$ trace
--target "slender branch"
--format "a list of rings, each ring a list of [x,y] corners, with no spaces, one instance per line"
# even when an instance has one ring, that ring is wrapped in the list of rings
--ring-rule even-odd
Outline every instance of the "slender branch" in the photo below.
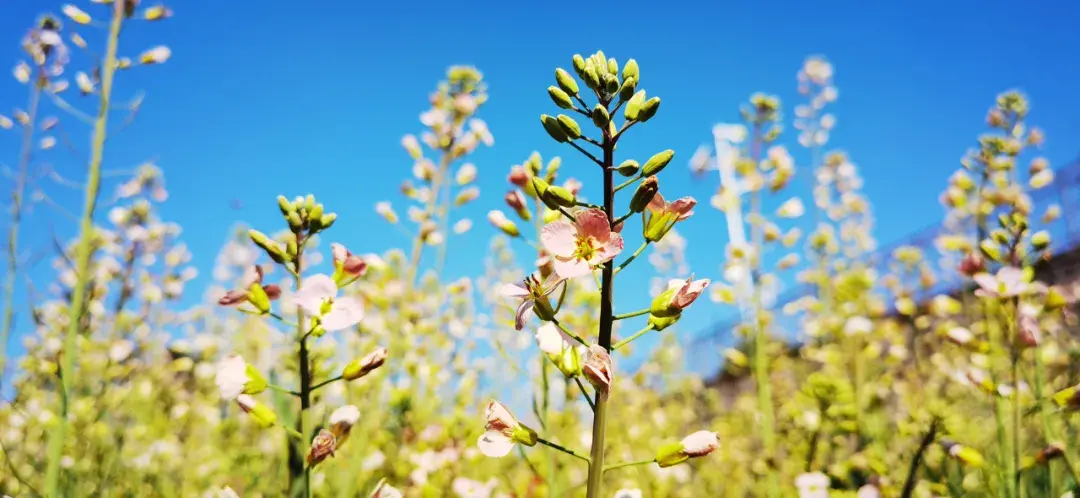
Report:
[[[578,386],[585,400],[589,406],[591,410],[595,411],[595,404],[589,396],[588,392],[586,388],[582,382],[579,377],[573,377]]]
[[[934,439],[936,435],[938,427],[938,420],[934,419],[931,424],[929,429],[921,441],[919,446],[911,462],[908,473],[901,496],[901,498],[910,498],[914,490],[919,466],[921,462],[923,455]]]
[[[622,314],[615,315],[613,318],[615,320],[621,320],[647,314],[651,311],[648,307],[643,309],[639,310]]]
[[[600,206],[593,204],[585,202],[575,201],[575,205],[577,206],[595,209],[602,209],[602,206]]]
[[[284,387],[273,384],[267,384],[267,387],[272,390],[298,397],[300,397],[300,393],[296,391],[290,390]]]
[[[604,167],[604,163],[602,161],[586,150],[572,141],[568,141],[567,143],[574,148],[587,157],[599,166]]]
[[[611,465],[604,468],[604,472],[618,469],[631,466],[644,465],[651,464],[657,461],[654,459],[650,459],[648,460],[644,460],[624,462]]]
[[[635,120],[635,121],[626,122],[621,128],[614,136],[613,140],[617,142],[621,136],[635,124],[639,122]]]
[[[552,442],[546,440],[542,438],[538,438],[537,442],[567,454],[574,457],[582,460],[586,462],[590,462],[589,458],[575,452],[562,446]]]
[[[652,325],[648,325],[631,336],[616,343],[611,348],[613,351],[625,346],[638,338],[654,329]]]
[[[616,268],[615,267],[614,273],[616,274],[622,270],[627,266],[647,248],[650,242],[651,241],[646,240],[639,247],[628,259],[624,261]]]
[[[633,211],[630,211],[616,219],[613,224],[613,228],[621,223],[622,223],[631,217],[634,213]]]
[[[567,211],[561,206],[557,206],[559,212],[565,216],[572,221],[576,222],[576,218],[570,213]]]
[[[618,186],[614,187],[614,191],[617,192],[623,189],[640,180],[642,177],[639,175],[633,177],[618,185]]]
[[[553,318],[551,321],[565,334],[572,338],[578,342],[583,345],[588,346],[587,342],[577,335],[573,333],[563,325],[557,319]]]
[[[343,376],[339,375],[335,377],[324,381],[319,383],[312,386],[310,390],[313,391],[332,383],[343,379]]]
[[[580,138],[585,141],[589,143],[598,147],[602,147],[602,144],[594,139],[591,138],[583,135]]]
[[[107,130],[107,125],[113,81],[116,69],[116,57],[121,28],[125,15],[125,2],[115,2],[107,40],[106,56],[102,65],[102,83],[98,113],[94,128],[85,194],[83,214],[80,225],[78,250],[76,256],[76,280],[68,310],[68,325],[64,336],[62,364],[59,371],[61,379],[60,406],[57,426],[49,436],[45,485],[45,496],[52,497],[60,496],[60,484],[61,462],[68,429],[68,417],[75,377],[77,345],[86,305],[91,255],[94,248],[94,238],[93,219],[98,199],[101,180],[100,176]]]

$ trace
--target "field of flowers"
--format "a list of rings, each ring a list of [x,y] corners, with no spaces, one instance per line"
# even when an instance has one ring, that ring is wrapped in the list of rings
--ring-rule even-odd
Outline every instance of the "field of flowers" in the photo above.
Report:
[[[14,497],[106,496],[549,497],[1060,497],[1080,487],[1080,441],[1073,412],[1080,404],[1075,284],[1050,285],[1034,277],[1056,247],[1043,226],[1063,214],[1061,205],[1036,205],[1031,193],[1054,184],[1054,170],[1040,154],[1044,131],[1029,123],[1026,96],[1009,90],[989,104],[985,129],[942,191],[945,220],[933,256],[914,246],[898,247],[884,273],[864,259],[874,250],[871,209],[856,165],[828,144],[837,92],[828,60],[810,56],[799,70],[794,120],[788,124],[778,97],[755,93],[740,107],[743,123],[715,127],[715,150],[663,151],[633,159],[616,150],[643,128],[665,125],[661,97],[648,94],[649,68],[604,54],[570,54],[546,84],[551,106],[531,111],[575,166],[523,150],[521,164],[486,167],[507,179],[505,196],[481,196],[470,155],[495,141],[480,112],[491,105],[480,69],[453,65],[437,83],[416,130],[402,130],[402,163],[413,165],[396,201],[374,206],[387,223],[409,235],[411,246],[379,253],[338,243],[335,207],[306,192],[292,192],[255,208],[280,212],[277,225],[239,227],[204,277],[196,272],[179,226],[158,216],[168,196],[163,171],[148,164],[118,186],[113,204],[104,206],[103,163],[111,130],[132,125],[139,105],[113,96],[114,79],[136,72],[168,71],[169,46],[133,47],[123,44],[126,25],[170,22],[171,9],[130,0],[97,0],[31,21],[13,77],[27,89],[28,101],[0,105],[0,133],[16,135],[22,147],[11,156],[12,202],[7,221],[0,360],[0,495]],[[74,214],[75,239],[56,242],[52,281],[27,286],[20,237],[38,159],[68,145],[82,123],[89,132],[83,210]],[[686,353],[676,335],[685,308],[729,307],[745,316],[727,348],[712,350],[729,388],[719,389],[684,369]],[[684,277],[682,248],[698,236],[679,225],[700,209],[721,209],[732,229],[717,278]],[[480,275],[447,279],[448,240],[475,227],[454,210],[484,203],[493,236]],[[630,265],[654,267],[650,306],[620,310],[620,276]],[[709,173],[722,179],[714,196],[701,204],[668,185],[670,176]],[[813,295],[776,307],[765,294],[782,277],[813,286]],[[626,369],[634,341],[649,334],[662,337],[638,368]],[[213,279],[209,301],[187,306],[188,283]],[[963,281],[962,292],[925,296],[941,278]],[[812,198],[802,201],[789,187],[801,177],[813,183]],[[786,147],[806,148],[815,161],[797,167]],[[814,229],[804,234],[793,220],[812,216]],[[88,27],[105,34],[91,43],[82,37]],[[26,353],[11,355],[8,345],[17,340]],[[798,323],[795,336],[778,323]]]

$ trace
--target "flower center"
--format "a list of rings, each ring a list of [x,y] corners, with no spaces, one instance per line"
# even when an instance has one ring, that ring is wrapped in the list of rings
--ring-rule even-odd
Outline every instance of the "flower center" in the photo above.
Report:
[[[591,261],[597,253],[597,251],[593,243],[594,241],[593,237],[585,236],[581,236],[576,239],[576,245],[574,253],[575,258],[587,261]]]
[[[326,315],[331,311],[333,303],[333,298],[328,298],[324,299],[320,307],[320,315]]]

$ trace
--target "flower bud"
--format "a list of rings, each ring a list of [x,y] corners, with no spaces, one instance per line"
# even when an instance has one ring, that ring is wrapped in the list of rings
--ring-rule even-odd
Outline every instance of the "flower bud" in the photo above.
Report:
[[[384,364],[388,356],[388,350],[385,348],[378,348],[365,356],[346,365],[342,372],[342,378],[348,381],[352,381],[365,376],[371,372]]]
[[[640,114],[637,119],[642,122],[646,122],[657,113],[661,102],[659,97],[652,97],[642,105]]]
[[[606,108],[602,104],[597,104],[592,111],[591,115],[593,123],[600,129],[606,129],[610,120],[610,116]]]
[[[524,195],[518,190],[510,190],[504,198],[507,205],[517,213],[517,215],[525,221],[530,221],[532,216],[526,205]]]
[[[320,225],[322,230],[325,230],[329,228],[333,225],[337,218],[336,213],[328,213],[323,215],[320,219],[319,225]]]
[[[570,96],[577,95],[579,90],[578,84],[572,76],[568,72],[561,68],[557,68],[555,72],[557,84],[564,92]]]
[[[261,427],[266,428],[272,427],[276,422],[277,418],[276,414],[267,406],[259,403],[251,396],[246,394],[242,394],[235,399],[243,411],[251,415],[252,417]]]
[[[582,76],[588,88],[595,90],[599,89],[601,83],[600,76],[595,65],[594,65],[591,60],[586,62],[586,64]]]
[[[560,143],[567,142],[569,139],[556,118],[550,116],[545,114],[541,116],[542,125],[552,139]]]
[[[570,96],[563,90],[555,86],[549,86],[548,91],[550,97],[557,106],[563,109],[571,109],[575,107]]]
[[[316,465],[324,460],[328,457],[333,456],[336,449],[336,438],[333,433],[323,428],[313,439],[311,443],[309,453],[307,456],[308,467]]]
[[[1056,310],[1061,308],[1068,304],[1067,300],[1057,287],[1049,287],[1045,295],[1044,309],[1049,310]]]
[[[648,321],[648,323],[655,331],[661,331],[673,325],[681,318],[681,314],[668,317],[659,317],[650,314]]]
[[[620,101],[623,102],[627,101],[632,98],[635,92],[636,86],[636,80],[632,78],[624,79],[624,80],[619,90]]]
[[[529,175],[522,166],[514,166],[509,174],[507,178],[508,182],[519,187],[525,188],[529,181]]]
[[[521,234],[518,228],[512,221],[507,218],[505,214],[498,210],[493,210],[489,212],[488,217],[489,222],[494,226],[510,237],[517,237]]]
[[[315,205],[308,213],[309,227],[312,232],[317,232],[325,228],[321,225],[324,209],[322,203]]]
[[[639,90],[628,100],[624,110],[624,118],[629,121],[638,120],[641,112],[646,100],[646,94],[644,90]]]
[[[258,310],[262,314],[270,313],[271,307],[271,299],[262,285],[258,283],[254,283],[248,290],[247,295],[248,302]]]
[[[249,230],[249,237],[257,246],[264,250],[267,254],[275,263],[282,264],[288,259],[289,259],[282,249],[279,244],[274,241],[269,240],[267,236],[261,232],[251,229],[253,230]]]
[[[559,114],[557,117],[558,122],[567,136],[572,140],[576,140],[582,136],[581,129],[577,122],[572,118],[563,114]]]
[[[1040,251],[1046,249],[1050,244],[1051,240],[1049,232],[1043,230],[1036,233],[1032,235],[1031,240],[1032,245],[1035,250]]]
[[[300,232],[303,228],[303,223],[297,211],[291,211],[287,217],[287,219],[290,229],[295,233]]]
[[[572,58],[572,65],[574,69],[578,76],[584,79],[584,73],[586,66],[586,62],[583,56],[579,54],[575,54]]]
[[[620,86],[618,78],[615,74],[610,73],[603,75],[602,79],[604,87],[604,93],[610,95],[615,94],[619,90]]]
[[[630,207],[631,211],[635,213],[639,213],[643,211],[654,198],[658,190],[658,179],[654,176],[649,176],[642,181],[638,186],[631,200]]]
[[[633,176],[639,172],[640,166],[638,162],[632,159],[628,159],[616,167],[616,171],[621,175],[625,177],[629,177]]]
[[[659,466],[663,468],[680,464],[690,459],[705,456],[717,450],[720,445],[717,433],[709,431],[699,431],[685,437],[682,441],[661,446],[658,450],[655,459]]]
[[[632,79],[636,80],[640,80],[639,69],[638,64],[635,59],[629,59],[623,67],[622,76],[624,80]]]
[[[665,168],[671,161],[674,155],[674,150],[669,149],[654,155],[648,159],[641,169],[641,174],[644,176],[652,176],[657,174]]]
[[[575,195],[569,190],[567,188],[555,185],[549,185],[543,194],[543,201],[551,207],[551,203],[562,207],[570,207],[575,205],[576,201]]]
[[[584,365],[583,366],[583,374],[596,389],[601,399],[605,399],[608,397],[613,377],[612,367],[610,355],[606,349],[596,344],[589,346]]]

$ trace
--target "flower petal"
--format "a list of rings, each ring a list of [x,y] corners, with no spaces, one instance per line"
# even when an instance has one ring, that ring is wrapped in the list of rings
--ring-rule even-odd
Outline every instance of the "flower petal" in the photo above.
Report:
[[[556,258],[554,262],[554,270],[559,276],[565,279],[574,278],[590,274],[592,269],[588,262],[578,259],[566,259]]]
[[[350,327],[358,323],[362,320],[364,312],[362,303],[358,298],[347,296],[335,300],[329,312],[323,316],[321,322],[324,329],[329,332],[340,330]]]
[[[543,227],[541,233],[541,241],[545,249],[554,256],[570,257],[576,249],[576,241],[578,234],[578,228],[573,224],[567,221],[561,220],[547,224]]]
[[[515,313],[515,329],[519,331],[523,329],[526,322],[531,318],[534,301],[530,299],[524,299],[518,306]]]
[[[576,214],[576,224],[580,236],[585,236],[592,237],[600,241],[606,241],[611,234],[611,230],[607,216],[601,209],[589,209]]]
[[[558,327],[552,323],[546,323],[537,329],[536,338],[539,349],[545,353],[556,355],[561,354],[568,345],[564,335]]]
[[[499,294],[505,297],[520,299],[530,295],[530,291],[520,284],[506,283],[499,288]]]
[[[590,263],[595,266],[611,260],[623,251],[624,245],[624,240],[620,234],[616,233],[610,233],[607,240],[599,249],[594,256]]]
[[[511,439],[501,433],[500,432],[487,432],[480,436],[477,443],[478,447],[483,454],[490,457],[502,457],[510,453],[514,444]]]
[[[293,296],[294,303],[302,308],[307,312],[314,315],[321,315],[321,307],[324,301],[335,297],[337,293],[337,288],[332,278],[323,274],[318,274],[307,278],[302,282],[301,286]]]

